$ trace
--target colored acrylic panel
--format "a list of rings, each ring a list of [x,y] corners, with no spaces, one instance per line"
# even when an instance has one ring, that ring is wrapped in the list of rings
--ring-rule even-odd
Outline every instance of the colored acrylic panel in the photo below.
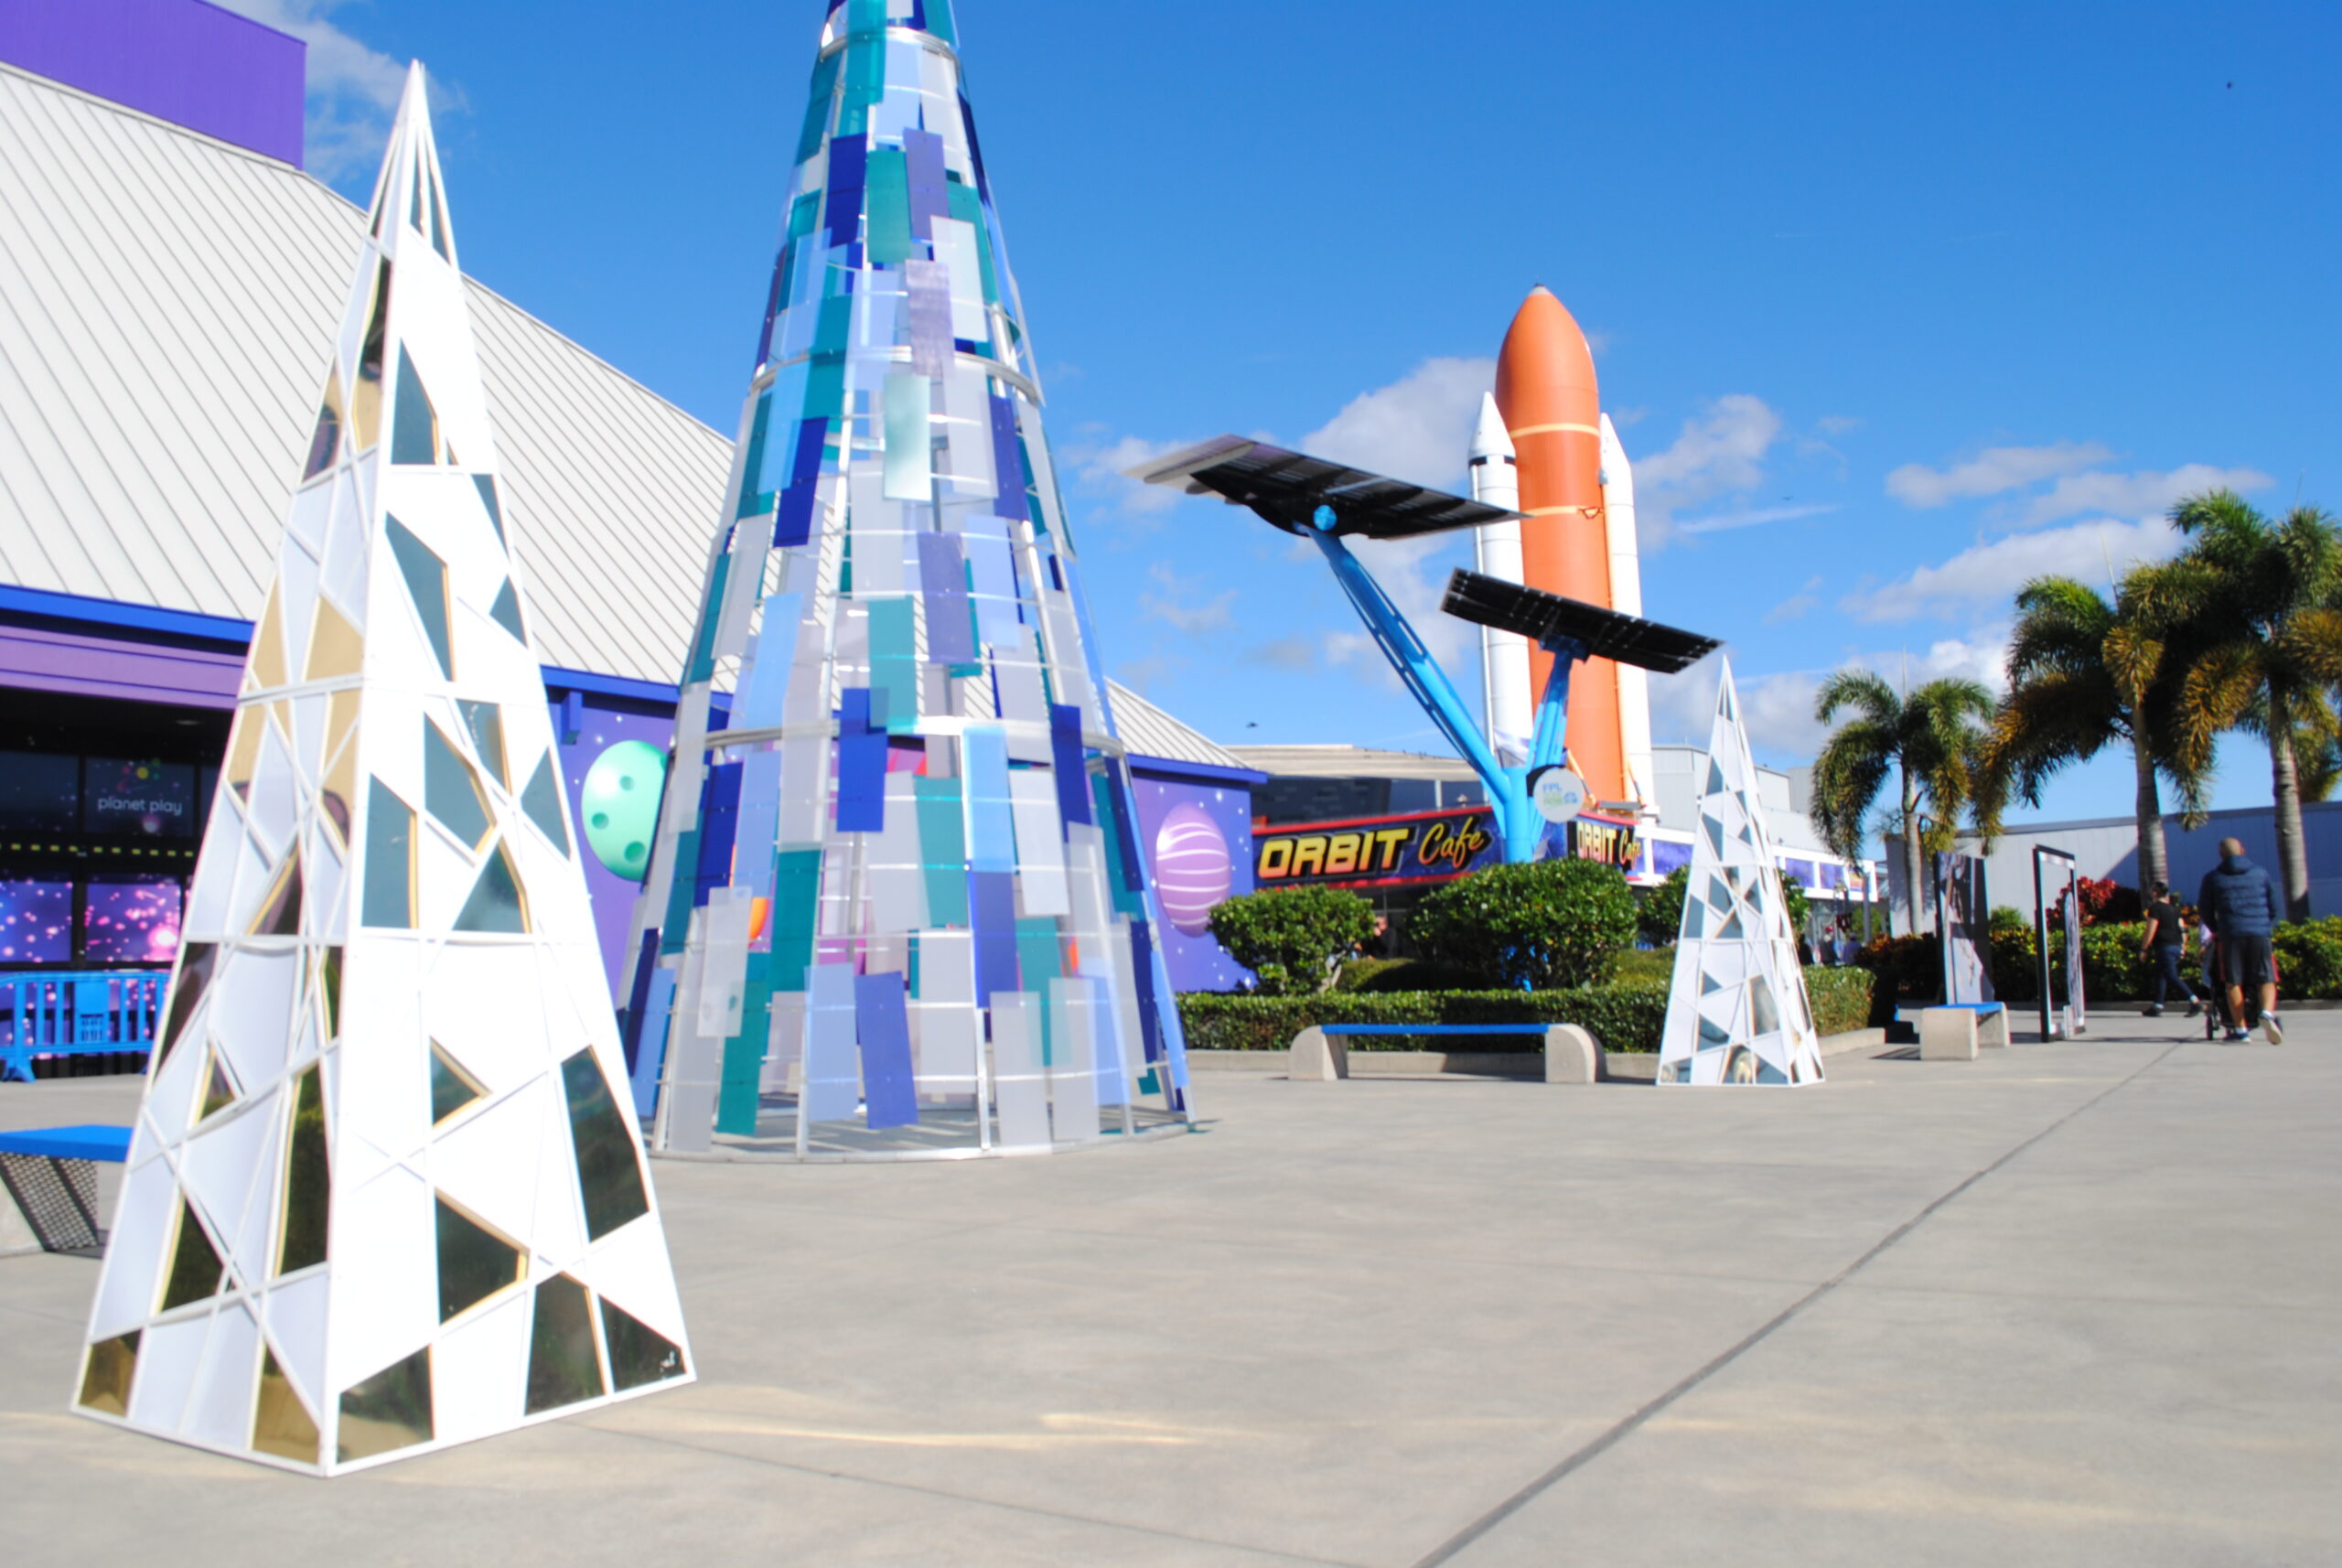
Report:
[[[875,1129],[917,1124],[919,1114],[908,1031],[904,975],[889,972],[855,978],[855,1001],[868,1127]]]

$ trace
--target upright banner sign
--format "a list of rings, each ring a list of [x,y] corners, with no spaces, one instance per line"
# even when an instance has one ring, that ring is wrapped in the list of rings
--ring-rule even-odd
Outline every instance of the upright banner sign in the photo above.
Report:
[[[1261,888],[1316,885],[1363,888],[1436,885],[1505,863],[1493,812],[1485,807],[1466,810],[1308,824],[1256,832],[1256,878]],[[1636,863],[1641,847],[1633,822],[1583,815],[1574,822],[1549,827],[1544,846],[1546,859],[1574,854],[1627,869]]]

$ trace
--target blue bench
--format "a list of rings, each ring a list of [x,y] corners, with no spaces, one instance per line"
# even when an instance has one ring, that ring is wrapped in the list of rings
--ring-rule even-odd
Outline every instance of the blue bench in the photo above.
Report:
[[[0,1080],[32,1081],[35,1059],[150,1052],[160,1023],[168,975],[153,971],[70,973],[0,973]]]
[[[1980,1047],[2006,1047],[2010,1043],[2007,1009],[1999,1002],[1933,1004],[1920,1011],[1920,1044],[1922,1059],[1974,1060]]]
[[[14,1207],[14,1214],[0,1213],[0,1254],[35,1251],[96,1257],[102,1251],[103,1233],[98,1225],[95,1164],[126,1162],[132,1136],[131,1127],[90,1124],[70,1127],[0,1133],[0,1186]],[[9,1221],[16,1219],[31,1241],[9,1245],[20,1227]]]
[[[1545,1023],[1520,1024],[1429,1025],[1413,1024],[1375,1025],[1371,1024],[1337,1024],[1318,1026],[1324,1035],[1402,1036],[1483,1036],[1504,1035],[1542,1037],[1552,1026]]]
[[[1313,1082],[1342,1080],[1349,1076],[1347,1048],[1338,1043],[1342,1036],[1427,1036],[1434,1037],[1513,1036],[1537,1039],[1543,1047],[1545,1081],[1552,1083],[1588,1084],[1600,1081],[1605,1071],[1600,1046],[1588,1032],[1566,1025],[1514,1022],[1475,1024],[1328,1024],[1304,1029],[1288,1050],[1288,1078],[1295,1081]]]

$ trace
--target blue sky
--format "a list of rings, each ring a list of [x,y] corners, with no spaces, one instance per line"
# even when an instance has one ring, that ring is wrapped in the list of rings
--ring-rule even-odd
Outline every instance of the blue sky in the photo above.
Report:
[[[1532,284],[1551,285],[1584,323],[1642,492],[1648,614],[1725,638],[1767,760],[1810,757],[1812,688],[1836,665],[1994,678],[2014,588],[2043,571],[2086,577],[2174,547],[2159,515],[2180,492],[2230,482],[2265,507],[2342,503],[2335,349],[2342,340],[2342,145],[2330,123],[2342,10],[2328,5],[1842,5],[1486,3],[959,0],[969,78],[1050,395],[1049,417],[1112,671],[1220,741],[1345,741],[1434,750],[1440,743],[1371,654],[1321,564],[1243,513],[1136,490],[1117,471],[1154,451],[1228,430],[1264,435],[1423,481],[1463,486],[1465,435],[1510,316]],[[231,0],[312,38],[312,163],[363,199],[402,59],[421,56],[440,86],[442,142],[467,267],[489,284],[718,428],[733,429],[754,346],[822,0],[550,4],[550,0]],[[1467,691],[1477,687],[1465,632],[1434,607],[1461,545],[1374,561]],[[2053,786],[2047,815],[2127,814],[2128,758],[2114,756]],[[1653,682],[1660,738],[1704,739],[1712,672]],[[2266,753],[2240,737],[2224,751],[2218,804],[2267,802]],[[709,520],[677,519],[677,548],[704,550]]]

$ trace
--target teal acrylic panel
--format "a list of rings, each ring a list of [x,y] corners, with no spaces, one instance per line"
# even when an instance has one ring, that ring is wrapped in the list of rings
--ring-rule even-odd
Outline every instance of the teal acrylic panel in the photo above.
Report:
[[[1023,987],[1046,997],[1049,982],[1063,975],[1063,952],[1058,922],[1051,918],[1018,918],[1015,941]],[[1045,1006],[1037,1010],[1041,1019],[1041,1060],[1044,1066],[1054,1063],[1052,1046],[1053,1033],[1048,1015],[1051,1010]]]
[[[819,60],[812,78],[807,109],[802,126],[796,161],[801,164],[820,151],[828,128],[833,97],[843,57],[833,54]],[[811,198],[812,201],[818,210],[818,198]],[[792,225],[792,234],[798,233]]]
[[[758,402],[750,430],[743,472],[745,478],[737,515],[742,518],[756,516],[773,509],[773,496],[761,484],[776,400],[773,392],[768,392]]]
[[[769,914],[773,989],[778,992],[797,993],[806,989],[805,973],[814,956],[822,854],[817,850],[792,850],[779,854],[775,866],[773,899]]]
[[[966,847],[961,779],[916,777],[913,785],[930,922],[939,927],[967,928],[970,922],[967,875],[969,861]]]
[[[916,651],[915,603],[908,596],[870,601],[868,628],[872,688],[885,693],[886,727],[891,734],[916,734],[919,728],[919,667]]]
[[[765,954],[752,957],[743,998],[742,1032],[725,1042],[720,1069],[716,1130],[726,1134],[752,1136],[757,1132],[762,1071],[771,1029],[770,1004],[774,988],[768,972],[770,961]]]
[[[707,599],[702,609],[702,617],[687,683],[705,681],[713,677],[715,645],[733,556],[727,553],[718,557],[714,564]]]
[[[673,875],[661,931],[661,951],[680,954],[688,945],[690,917],[694,907],[695,877],[700,833],[696,828],[684,830],[677,836]]]
[[[884,424],[886,449],[883,474],[884,494],[887,499],[926,501],[932,499],[934,489],[931,408],[933,383],[924,376],[890,372],[884,381]]]
[[[925,258],[928,247],[912,237],[908,169],[905,156],[899,149],[878,148],[871,153],[867,172],[866,224],[865,242],[871,261],[893,267],[916,255]]]

